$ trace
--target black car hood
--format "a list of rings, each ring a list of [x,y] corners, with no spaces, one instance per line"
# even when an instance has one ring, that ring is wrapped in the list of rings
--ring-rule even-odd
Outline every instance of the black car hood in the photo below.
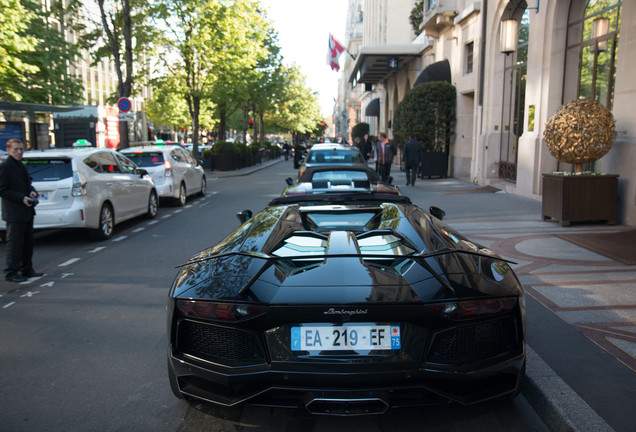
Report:
[[[344,209],[347,213],[375,211],[366,226],[355,231],[335,229],[322,231],[307,220],[307,209],[296,205],[269,207],[254,217],[215,247],[202,251],[183,267],[175,280],[172,297],[246,301],[272,304],[321,303],[418,302],[489,296],[518,295],[521,288],[507,263],[467,240],[417,207],[394,204],[384,204],[380,206],[351,206]],[[293,236],[303,236],[325,245],[322,253],[285,255],[282,246]],[[396,249],[384,254],[365,252],[362,244],[372,236],[388,236],[398,239]]]

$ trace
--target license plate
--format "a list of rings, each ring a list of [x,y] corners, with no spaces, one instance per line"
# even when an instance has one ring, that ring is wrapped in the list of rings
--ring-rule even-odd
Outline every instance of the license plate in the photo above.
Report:
[[[354,325],[332,326],[305,325],[291,328],[291,350],[293,351],[331,350],[329,351],[350,350],[395,350],[401,348],[400,327],[396,325],[386,325],[364,324],[359,323]]]

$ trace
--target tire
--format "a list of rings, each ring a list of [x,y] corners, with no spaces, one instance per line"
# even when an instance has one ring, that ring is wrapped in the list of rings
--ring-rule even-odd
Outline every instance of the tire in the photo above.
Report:
[[[201,189],[198,195],[202,197],[206,195],[207,189],[207,181],[205,176],[202,177],[201,185]]]
[[[187,198],[187,193],[186,188],[184,183],[181,183],[180,186],[179,191],[179,195],[176,201],[177,206],[182,207],[186,204]]]
[[[91,231],[91,235],[94,239],[99,240],[106,240],[112,237],[114,230],[114,214],[111,205],[105,202],[100,209],[99,223],[98,228]]]
[[[158,200],[156,192],[153,190],[150,194],[148,202],[147,212],[144,216],[148,219],[154,219],[156,216],[158,212]]]

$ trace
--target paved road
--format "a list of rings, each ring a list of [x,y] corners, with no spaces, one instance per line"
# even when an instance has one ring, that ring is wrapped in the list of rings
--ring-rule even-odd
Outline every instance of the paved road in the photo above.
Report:
[[[176,266],[207,246],[215,243],[239,224],[234,214],[247,207],[257,211],[282,190],[284,178],[294,173],[289,165],[277,164],[247,176],[233,177],[209,176],[208,196],[189,201],[185,208],[161,208],[158,217],[151,221],[139,219],[118,226],[113,240],[92,243],[81,231],[55,231],[39,234],[36,243],[35,262],[38,270],[46,273],[45,277],[22,284],[0,283],[0,389],[0,431],[217,431],[330,431],[335,429],[369,431],[421,430],[444,431],[548,431],[546,426],[523,395],[512,401],[492,402],[473,407],[450,406],[397,410],[381,416],[341,418],[308,415],[305,411],[246,407],[241,409],[221,410],[209,404],[190,404],[172,397],[166,375],[166,297]],[[0,244],[0,260],[4,260],[4,246]]]

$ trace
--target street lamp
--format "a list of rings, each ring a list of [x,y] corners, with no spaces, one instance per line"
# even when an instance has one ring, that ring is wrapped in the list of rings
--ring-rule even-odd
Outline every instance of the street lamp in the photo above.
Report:
[[[517,34],[518,30],[518,23],[516,19],[510,18],[501,21],[500,28],[500,52],[502,53],[509,54],[517,50],[517,44],[518,38]]]

